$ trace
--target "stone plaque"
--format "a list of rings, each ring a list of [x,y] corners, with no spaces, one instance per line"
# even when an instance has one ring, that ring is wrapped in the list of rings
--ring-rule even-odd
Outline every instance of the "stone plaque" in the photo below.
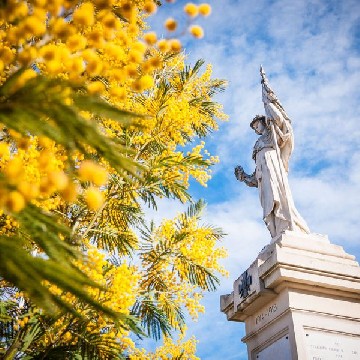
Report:
[[[291,359],[291,350],[290,343],[288,335],[284,335],[284,336],[280,338],[262,350],[256,353],[255,352],[255,357],[252,359],[259,360],[287,360]]]
[[[331,333],[322,331],[308,330],[305,329],[305,341],[309,360],[337,360],[341,359],[346,360],[360,360],[360,338],[344,334]]]

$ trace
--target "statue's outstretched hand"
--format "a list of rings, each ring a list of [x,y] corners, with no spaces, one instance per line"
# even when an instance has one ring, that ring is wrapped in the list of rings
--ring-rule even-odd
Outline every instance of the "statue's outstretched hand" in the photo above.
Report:
[[[246,175],[244,170],[241,166],[237,166],[236,168],[235,166],[235,171],[234,171],[236,179],[240,181],[244,181],[245,177],[245,175]]]

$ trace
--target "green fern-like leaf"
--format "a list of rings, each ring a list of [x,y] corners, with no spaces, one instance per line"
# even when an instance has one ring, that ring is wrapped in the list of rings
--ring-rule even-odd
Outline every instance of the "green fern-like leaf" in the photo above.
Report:
[[[146,331],[147,334],[153,336],[157,341],[163,335],[169,336],[171,329],[171,325],[168,318],[166,313],[162,310],[152,301],[147,297],[140,300],[138,299],[132,309],[131,313],[137,317],[141,319],[141,322]]]

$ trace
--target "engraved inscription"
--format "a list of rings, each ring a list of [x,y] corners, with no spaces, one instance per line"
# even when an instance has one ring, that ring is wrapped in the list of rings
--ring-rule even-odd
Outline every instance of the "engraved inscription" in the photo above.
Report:
[[[306,330],[306,341],[308,354],[308,358],[312,360],[336,360],[340,359],[347,360],[358,360],[360,357],[360,344],[359,337],[352,336],[344,334],[338,334],[320,331]]]
[[[255,321],[256,325],[267,319],[269,316],[276,312],[278,308],[276,303],[270,306],[264,311],[258,315],[256,316]]]

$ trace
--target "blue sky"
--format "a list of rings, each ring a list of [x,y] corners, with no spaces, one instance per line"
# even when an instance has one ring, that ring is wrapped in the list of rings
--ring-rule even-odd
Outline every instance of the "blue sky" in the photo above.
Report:
[[[264,66],[271,85],[292,120],[295,134],[295,149],[290,162],[290,183],[297,208],[308,224],[312,232],[328,235],[331,242],[343,246],[345,250],[360,259],[359,225],[360,211],[360,115],[360,3],[356,0],[209,0],[213,10],[211,17],[198,21],[205,29],[205,37],[200,40],[183,39],[189,63],[194,64],[197,59],[202,58],[213,65],[214,76],[229,80],[228,90],[216,98],[229,116],[229,122],[221,124],[220,130],[212,135],[207,142],[211,152],[220,156],[221,162],[214,168],[213,177],[206,188],[194,187],[192,193],[195,198],[204,198],[208,203],[205,221],[222,227],[227,235],[223,243],[229,250],[229,257],[224,263],[230,272],[230,277],[223,280],[218,290],[204,297],[206,313],[200,317],[197,323],[189,323],[189,332],[199,339],[198,356],[206,360],[240,360],[247,359],[246,346],[239,341],[245,334],[243,324],[227,322],[224,314],[219,311],[219,295],[231,292],[233,282],[252,262],[262,248],[270,242],[270,236],[261,219],[262,212],[256,190],[236,181],[233,172],[235,165],[242,164],[249,174],[255,168],[250,155],[256,136],[248,125],[254,115],[263,113],[259,69],[260,63]],[[186,1],[178,1],[174,4],[165,3],[152,20],[159,35],[165,18],[169,16],[179,17]],[[165,201],[160,207],[159,218],[173,214],[180,210],[179,205]]]

